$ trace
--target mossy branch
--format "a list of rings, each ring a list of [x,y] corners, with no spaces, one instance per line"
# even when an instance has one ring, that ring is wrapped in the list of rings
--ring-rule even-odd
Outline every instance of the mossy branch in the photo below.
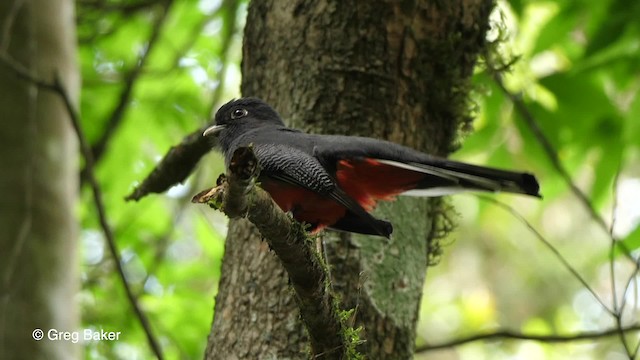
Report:
[[[221,175],[215,188],[202,191],[193,198],[193,203],[204,203],[223,212],[231,218],[246,217],[254,224],[282,263],[289,276],[291,285],[295,292],[295,298],[300,310],[302,320],[307,329],[314,357],[325,359],[346,359],[345,332],[338,311],[337,302],[329,288],[327,271],[323,261],[314,248],[314,242],[305,231],[303,226],[284,213],[272,199],[269,193],[254,185],[260,169],[251,147],[238,148],[234,153],[226,176]]]
[[[212,146],[210,138],[203,137],[202,134],[207,127],[212,125],[208,124],[184,137],[180,144],[171,147],[161,160],[140,184],[136,186],[132,193],[125,197],[125,201],[137,201],[146,196],[152,193],[161,193],[166,191],[171,187],[184,181],[192,172],[201,158],[211,150]]]

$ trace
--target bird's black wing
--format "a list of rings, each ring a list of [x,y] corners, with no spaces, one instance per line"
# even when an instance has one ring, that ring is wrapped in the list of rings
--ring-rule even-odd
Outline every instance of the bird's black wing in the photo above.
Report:
[[[253,145],[253,150],[259,162],[261,169],[261,174],[290,184],[305,188],[322,195],[328,195],[336,188],[336,184],[318,161],[312,156],[305,152],[289,146],[280,144],[262,144],[258,143]]]
[[[362,229],[358,232],[368,231],[368,233],[389,237],[392,230],[389,223],[377,219],[371,215],[359,204],[339,187],[331,175],[325,170],[320,162],[310,154],[292,146],[283,144],[261,143],[253,143],[253,149],[261,168],[261,175],[312,191],[318,194],[331,198],[346,208],[348,212],[365,222],[370,230]],[[343,230],[351,231],[348,227],[357,222],[352,220]]]

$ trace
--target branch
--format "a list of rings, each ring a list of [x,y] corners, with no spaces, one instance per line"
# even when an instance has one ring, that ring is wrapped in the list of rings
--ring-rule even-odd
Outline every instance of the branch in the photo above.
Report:
[[[541,145],[545,153],[554,167],[574,194],[582,203],[589,212],[592,218],[608,233],[608,227],[604,219],[598,214],[588,198],[577,186],[573,181],[570,175],[561,162],[554,147],[547,138],[524,102],[521,95],[512,93],[505,87],[502,77],[498,72],[493,72],[492,75],[495,82],[507,98],[509,98],[535,137]]]
[[[171,147],[160,162],[144,180],[124,199],[137,201],[150,193],[161,193],[165,191],[175,184],[183,182],[190,174],[200,159],[211,149],[212,145],[209,139],[201,136],[205,129],[211,125],[206,125],[185,137],[179,145]]]
[[[214,145],[200,135],[210,125],[210,123],[185,137],[179,145],[170,148],[160,162],[144,180],[124,199],[137,201],[151,193],[161,193],[178,183],[182,183],[191,173],[199,161]],[[240,3],[235,0],[224,0],[220,7],[214,15],[224,14],[220,55],[221,68],[217,76],[218,84],[212,97],[211,106],[207,112],[207,117],[211,114],[215,105],[220,101],[224,88],[224,80],[228,56],[232,38],[235,33],[237,12]],[[174,62],[178,63],[179,55]]]
[[[115,263],[117,271],[126,293],[128,300],[146,335],[150,347],[158,359],[163,359],[161,348],[151,329],[149,322],[139,305],[127,281],[111,227],[108,222],[102,194],[101,188],[95,176],[94,167],[94,162],[89,144],[82,130],[79,116],[72,103],[71,99],[57,76],[54,78],[53,82],[47,82],[30,73],[29,70],[5,54],[0,54],[0,59],[3,63],[14,71],[19,78],[32,83],[40,88],[50,91],[60,96],[67,111],[70,119],[79,141],[81,152],[85,160],[87,179],[91,187],[94,200],[98,214],[100,225],[104,234],[111,255]]]
[[[121,124],[126,110],[132,95],[134,86],[136,82],[139,78],[152,50],[157,42],[173,0],[167,0],[162,6],[161,12],[153,25],[152,32],[147,42],[146,49],[140,57],[136,65],[125,78],[124,85],[119,100],[106,123],[104,131],[91,149],[94,158],[94,162],[99,162],[115,132]]]
[[[54,82],[54,86],[63,99],[79,141],[82,154],[85,159],[85,167],[87,176],[92,192],[94,200],[98,213],[99,221],[105,236],[112,257],[115,263],[117,271],[125,290],[128,299],[145,332],[149,344],[152,350],[158,359],[163,359],[162,351],[160,346],[151,329],[150,324],[146,316],[140,307],[127,281],[124,271],[119,253],[112,230],[108,222],[101,189],[97,181],[94,170],[94,162],[89,144],[82,130],[78,116],[73,107],[64,89],[56,77]]]
[[[582,285],[595,299],[600,304],[604,310],[612,316],[615,317],[616,313],[607,306],[597,293],[578,272],[550,242],[525,218],[510,206],[494,198],[480,195],[475,196],[481,200],[489,202],[504,209],[521,222],[534,234],[536,238],[544,244],[555,256],[562,264]]]
[[[614,216],[610,225],[606,223],[605,219],[599,214],[587,196],[573,181],[569,173],[560,161],[556,150],[540,128],[535,118],[526,105],[521,94],[516,94],[509,91],[504,84],[500,72],[493,69],[489,65],[489,70],[496,84],[511,101],[527,126],[541,145],[552,165],[595,222],[600,226],[609,237],[611,245],[609,254],[610,264],[610,270],[613,304],[613,310],[606,307],[590,288],[586,287],[615,319],[618,326],[620,340],[629,358],[635,358],[640,348],[640,342],[635,350],[631,350],[622,330],[622,317],[625,298],[623,293],[622,306],[618,306],[615,281],[614,252],[616,247],[620,248],[625,257],[634,263],[635,270],[629,279],[628,284],[640,271],[640,258],[635,258],[626,244],[615,237],[613,233]],[[614,211],[616,206],[617,198],[615,191],[620,171],[618,168],[614,182]],[[626,285],[625,290],[629,289]],[[579,276],[578,279],[583,282]]]
[[[259,170],[257,160],[251,148],[243,147],[235,151],[229,166],[228,175],[219,177],[217,187],[203,191],[194,197],[192,202],[207,204],[222,211],[231,218],[246,217],[257,227],[263,237],[278,257],[289,276],[291,284],[295,292],[295,299],[299,307],[302,320],[308,330],[313,354],[328,359],[342,359],[346,351],[343,327],[337,309],[337,301],[329,290],[328,278],[325,266],[322,260],[314,249],[313,241],[308,238],[303,227],[284,213],[272,199],[269,194],[255,185]]]
[[[489,66],[489,70],[495,82],[507,98],[509,98],[524,121],[527,126],[541,145],[545,153],[558,173],[592,218],[607,234],[611,236],[611,240],[621,249],[625,256],[635,263],[636,267],[640,270],[640,260],[634,258],[625,243],[617,240],[609,231],[609,227],[603,217],[597,211],[586,195],[573,181],[569,173],[562,164],[555,149],[543,132],[532,113],[530,112],[522,98],[522,94],[515,94],[509,91],[504,84],[501,74],[497,71]]]
[[[239,6],[239,2],[236,0],[224,0],[218,11],[225,9],[225,14],[223,23],[223,27],[221,30],[221,46],[219,55],[221,67],[217,77],[218,84],[212,97],[211,106],[209,110],[209,114],[213,113],[213,108],[218,103],[224,92],[225,88],[225,81],[228,64],[228,59],[233,37],[236,32],[237,13]]]
[[[495,341],[507,339],[535,341],[546,343],[560,343],[582,341],[609,337],[618,335],[620,329],[616,328],[613,328],[601,331],[590,331],[567,335],[538,335],[528,334],[507,330],[498,331],[493,333],[482,334],[478,334],[449,341],[438,344],[427,344],[416,348],[415,353],[418,353],[450,348],[477,341]],[[635,324],[622,329],[623,333],[640,331],[640,324]]]
[[[615,257],[616,241],[613,233],[616,221],[616,212],[618,208],[618,195],[617,191],[621,168],[620,163],[615,175],[612,190],[612,195],[613,201],[611,213],[611,222],[609,228],[609,234],[611,240],[609,254],[609,269],[612,301],[616,325],[619,330],[618,335],[620,341],[629,359],[635,359],[640,345],[639,341],[633,351],[622,329],[623,315],[626,304],[627,294],[631,284],[636,277],[639,270],[638,265],[628,279],[622,295],[622,299],[619,304],[617,292],[616,279],[616,266]]]
[[[179,145],[170,148],[160,162],[144,180],[124,199],[137,201],[151,193],[161,193],[178,183],[182,183],[191,173],[199,161],[214,145],[200,135],[211,124],[207,124],[184,138]],[[225,0],[216,12],[218,15],[224,8],[225,18],[222,38],[221,42],[220,59],[222,66],[217,78],[218,85],[212,97],[211,107],[215,106],[222,96],[224,88],[224,78],[232,38],[235,33],[237,12],[240,4],[235,0]],[[212,114],[213,108],[209,108],[208,114]]]

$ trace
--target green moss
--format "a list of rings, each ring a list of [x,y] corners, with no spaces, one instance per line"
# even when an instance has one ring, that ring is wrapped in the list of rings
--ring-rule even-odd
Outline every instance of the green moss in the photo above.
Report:
[[[430,205],[430,211],[426,214],[431,220],[432,218],[430,233],[428,239],[428,247],[427,252],[428,256],[427,261],[427,266],[434,266],[438,264],[443,252],[442,247],[447,245],[442,242],[447,236],[456,226],[454,219],[458,214],[457,213],[447,198],[435,198]]]
[[[360,334],[363,330],[362,326],[355,328],[348,325],[355,310],[356,309],[350,309],[348,310],[338,310],[338,313],[342,327],[342,335],[343,339],[346,349],[345,353],[346,355],[346,359],[353,360],[358,360],[365,359],[364,355],[357,351],[357,346],[365,342],[360,339]]]
[[[223,202],[220,197],[212,197],[207,201],[207,205],[211,208],[217,210],[222,210]]]

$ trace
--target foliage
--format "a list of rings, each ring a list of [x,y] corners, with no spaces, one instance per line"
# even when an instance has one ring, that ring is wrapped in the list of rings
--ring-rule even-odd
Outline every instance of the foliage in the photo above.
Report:
[[[227,1],[157,1],[83,0],[78,2],[78,31],[83,88],[80,106],[84,130],[92,143],[100,142],[106,129],[113,129],[96,169],[129,280],[168,358],[200,358],[206,343],[223,250],[225,222],[220,214],[190,204],[189,199],[199,190],[211,185],[223,170],[219,157],[203,159],[199,170],[186,183],[162,195],[150,196],[137,203],[125,203],[123,199],[172,145],[209,120],[211,110],[238,93],[240,38],[245,2]],[[640,5],[619,0],[546,2],[531,0],[499,1],[491,40],[500,38],[498,49],[501,59],[520,58],[503,77],[509,93],[523,93],[522,99],[574,182],[586,195],[597,212],[610,224],[615,213],[614,235],[632,250],[640,249],[638,169],[640,128],[640,33]],[[462,195],[454,199],[461,226],[450,235],[458,240],[445,248],[439,264],[428,271],[418,344],[503,328],[538,334],[579,332],[616,326],[615,321],[537,238],[509,212],[475,197]],[[499,88],[491,68],[496,66],[495,57],[488,57],[475,76],[477,112],[474,131],[465,136],[455,158],[482,164],[530,170],[540,178],[545,199],[541,201],[499,195],[498,199],[516,208],[578,271],[609,306],[614,302],[609,266],[610,239],[570,191],[512,100]],[[105,247],[90,194],[85,188],[78,212],[82,223],[82,290],[80,298],[84,327],[122,332],[122,341],[87,343],[86,358],[150,358],[144,334],[132,313]],[[460,359],[517,358],[526,359],[603,358],[623,352],[618,338],[566,345],[513,342],[498,344],[474,343],[451,350]],[[619,250],[615,259],[615,299],[628,298],[624,322],[638,316],[633,297],[637,287],[626,288],[629,277],[638,277],[634,267]],[[358,328],[350,337],[358,342]],[[629,336],[632,348],[638,338]]]
[[[347,359],[352,360],[361,360],[365,357],[357,350],[357,346],[364,342],[360,336],[362,332],[363,328],[360,326],[355,329],[352,325],[354,314],[355,316],[356,309],[350,309],[348,310],[343,310],[339,311],[340,322],[342,323],[344,333],[342,335],[345,341],[347,348],[345,352]]]
[[[535,173],[542,184],[543,202],[501,195],[497,198],[525,217],[586,281],[612,312],[623,307],[620,324],[631,325],[638,316],[636,266],[618,250],[613,266],[609,261],[612,237],[590,214],[588,208],[573,194],[519,108],[500,87],[492,69],[515,58],[516,62],[501,75],[506,87],[534,118],[575,185],[585,194],[592,207],[613,231],[613,235],[637,255],[639,245],[640,185],[638,178],[640,87],[640,28],[632,19],[640,14],[640,6],[617,0],[595,3],[574,0],[559,2],[523,1],[499,2],[490,39],[497,41],[497,54],[488,54],[476,75],[478,114],[474,130],[464,139],[462,149],[453,157],[499,167],[525,169]],[[443,256],[443,262],[432,270],[427,280],[419,341],[433,343],[463,336],[505,329],[532,334],[570,334],[618,327],[617,321],[525,225],[496,205],[471,196],[460,196],[453,200],[460,215],[461,227],[450,235],[458,240]],[[461,359],[492,358],[545,359],[630,357],[619,338],[611,337],[561,345],[520,342],[469,344],[455,351]],[[638,344],[637,334],[627,336],[630,353]]]
[[[189,201],[196,190],[212,183],[223,168],[219,157],[203,159],[202,169],[185,184],[174,188],[166,195],[145,198],[138,203],[125,203],[124,196],[146,175],[165,152],[185,135],[209,121],[211,110],[218,102],[237,95],[239,52],[240,44],[236,34],[238,21],[244,18],[235,11],[245,3],[200,1],[160,2],[80,1],[77,9],[80,66],[82,70],[83,88],[80,106],[84,130],[92,143],[97,143],[110,126],[116,130],[109,139],[104,155],[99,157],[97,170],[108,213],[124,263],[127,278],[149,318],[167,358],[198,358],[202,356],[212,317],[213,303],[222,255],[225,223],[221,216],[192,206]],[[79,212],[82,223],[82,274],[83,286],[80,298],[84,327],[123,332],[122,341],[87,343],[86,358],[152,358],[143,331],[132,313],[105,247],[89,191],[84,190]],[[122,120],[114,125],[118,107],[124,105]],[[150,43],[153,31],[158,31],[157,39]],[[127,86],[131,83],[131,95],[126,98]]]

